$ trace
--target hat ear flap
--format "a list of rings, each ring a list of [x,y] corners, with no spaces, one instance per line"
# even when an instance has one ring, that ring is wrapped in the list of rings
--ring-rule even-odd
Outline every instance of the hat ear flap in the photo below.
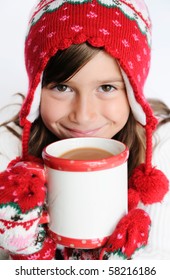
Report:
[[[137,101],[135,97],[134,91],[131,85],[126,73],[125,72],[122,68],[120,65],[120,67],[121,73],[125,84],[127,95],[129,103],[130,106],[134,117],[141,125],[146,125],[146,115],[142,107]]]

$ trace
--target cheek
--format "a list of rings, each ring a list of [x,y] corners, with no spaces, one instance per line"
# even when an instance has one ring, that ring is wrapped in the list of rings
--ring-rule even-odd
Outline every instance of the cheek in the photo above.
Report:
[[[63,113],[63,108],[60,106],[59,106],[58,102],[55,101],[50,99],[51,98],[42,98],[41,100],[40,109],[40,113],[43,120],[45,124],[49,124],[58,121],[61,117],[62,119]]]
[[[130,111],[130,107],[127,99],[124,95],[123,97],[119,98],[116,100],[115,100],[108,102],[107,106],[105,106],[105,116],[112,121],[118,123],[122,123],[122,124],[126,123],[127,120],[129,116]]]

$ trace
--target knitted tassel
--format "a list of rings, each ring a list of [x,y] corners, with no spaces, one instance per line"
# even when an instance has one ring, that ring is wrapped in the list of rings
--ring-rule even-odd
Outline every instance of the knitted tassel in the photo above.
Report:
[[[159,170],[152,166],[152,132],[155,128],[156,124],[152,121],[154,123],[148,123],[146,126],[146,155],[145,164],[142,164],[135,168],[129,181],[129,187],[138,192],[140,197],[140,200],[145,204],[150,204],[162,201],[169,188],[169,182],[165,175],[164,175],[162,171]]]
[[[129,188],[128,191],[128,211],[129,211],[137,207],[138,204],[140,199],[139,193],[135,190],[131,188]]]

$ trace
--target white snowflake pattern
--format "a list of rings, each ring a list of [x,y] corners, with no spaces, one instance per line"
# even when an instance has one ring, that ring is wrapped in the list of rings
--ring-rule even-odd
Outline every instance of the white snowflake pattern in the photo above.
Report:
[[[32,39],[29,39],[27,43],[28,46],[30,46],[32,42]]]
[[[69,19],[71,17],[69,16],[65,15],[61,17],[60,20],[61,21],[65,21]]]
[[[139,241],[137,244],[137,248],[140,248],[142,245]]]
[[[147,55],[147,51],[146,48],[143,48],[143,51],[144,55]]]
[[[44,24],[39,30],[40,33],[42,33],[46,27]]]
[[[133,37],[135,41],[139,41],[139,39],[137,35],[136,34],[132,34]]]
[[[135,68],[133,66],[133,63],[130,61],[128,61],[129,68],[131,69]]]
[[[112,20],[113,24],[117,27],[121,27],[122,26],[120,22],[117,20]]]
[[[137,78],[138,82],[141,82],[141,77],[138,73]]]
[[[75,32],[79,32],[84,28],[82,26],[78,25],[73,25],[75,26],[71,26],[71,29],[75,31]]]
[[[98,30],[105,35],[109,35],[111,33],[107,32],[109,31],[105,29],[103,28]]]
[[[37,51],[38,47],[38,45],[36,45],[33,49],[33,53],[35,53]]]
[[[136,56],[137,57],[137,61],[140,62],[141,61],[141,57],[138,53]]]
[[[148,29],[147,24],[150,26],[150,21],[147,7],[145,5],[142,0],[125,0],[122,2],[110,0],[98,0],[98,2],[102,5],[110,8],[111,7],[118,7],[121,11],[122,12],[130,18],[136,21],[140,29],[146,35],[149,45],[151,39],[151,35]],[[30,21],[30,26],[35,23],[46,13],[54,11],[58,9],[65,4],[68,1],[64,0],[53,1],[51,0],[44,0],[35,8],[34,13],[31,18]],[[69,0],[69,4],[81,4],[89,2],[86,0]],[[92,8],[96,5],[92,3],[91,3],[90,4]],[[68,8],[67,7],[63,7],[63,10]],[[118,15],[120,14],[117,10],[116,13]],[[143,17],[139,16],[141,12]],[[138,15],[136,18],[136,14]]]
[[[120,1],[108,0],[98,0],[101,4],[107,7],[118,7],[121,11],[122,12],[132,20],[136,21],[136,22],[142,33],[146,35],[148,43],[149,43],[150,46],[151,36],[151,35],[148,29],[148,26],[150,26],[150,20],[148,10],[143,0],[126,0],[119,2]],[[115,13],[118,15],[118,12]],[[142,17],[139,15],[142,14]]]
[[[31,75],[34,71],[34,67],[31,67],[30,71]]]
[[[98,15],[95,13],[91,11],[87,14],[87,17],[92,18],[96,18]]]
[[[123,40],[122,41],[123,45],[126,47],[130,47],[129,42],[125,39]]]
[[[56,33],[57,32],[50,32],[47,36],[48,38],[52,38]]]
[[[40,58],[44,58],[46,56],[46,52],[41,52],[40,54]]]
[[[119,233],[117,236],[117,239],[122,239],[123,237],[123,235]]]

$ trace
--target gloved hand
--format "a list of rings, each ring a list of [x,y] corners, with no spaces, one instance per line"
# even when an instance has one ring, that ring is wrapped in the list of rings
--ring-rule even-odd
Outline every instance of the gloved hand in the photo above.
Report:
[[[147,244],[149,232],[151,221],[149,216],[144,210],[140,209],[133,209],[119,221],[113,233],[110,237],[102,251],[100,255],[100,259],[103,259],[105,253],[109,252],[116,253],[120,256],[121,256],[125,259],[130,259],[132,255],[135,251],[141,247],[146,245]]]
[[[56,244],[50,237],[46,236],[43,239],[43,233],[42,236],[42,240],[40,237],[33,245],[28,248],[27,253],[28,254],[22,253],[24,254],[10,254],[10,259],[15,260],[50,260],[54,259],[55,255],[56,248]],[[32,253],[29,253],[30,252]]]
[[[53,259],[56,245],[51,239],[46,237],[46,233],[44,228],[41,223],[46,196],[46,188],[45,184],[46,182],[43,164],[39,160],[31,162],[21,161],[19,159],[10,163],[7,169],[0,174],[0,247],[10,252],[11,254],[11,258],[16,259],[20,259],[26,257],[33,258],[32,254],[39,252],[39,257],[37,254],[38,259],[42,259],[41,251],[43,250],[43,257],[50,247],[50,258]],[[48,251],[46,255],[49,255]]]

